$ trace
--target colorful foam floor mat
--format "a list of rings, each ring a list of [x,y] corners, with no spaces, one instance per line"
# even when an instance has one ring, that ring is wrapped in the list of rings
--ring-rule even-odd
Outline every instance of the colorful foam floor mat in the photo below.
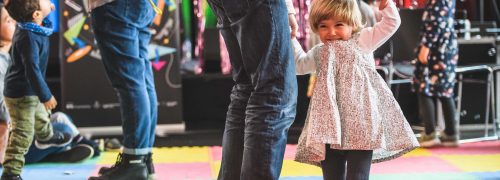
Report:
[[[462,144],[459,148],[447,148],[417,149],[397,159],[372,165],[370,179],[379,180],[469,180],[486,179],[491,180],[500,179],[500,141],[487,141],[482,142]],[[209,180],[216,179],[221,159],[221,147],[216,146],[210,147],[179,147],[155,148],[153,158],[155,162],[156,176],[158,180]],[[95,175],[100,167],[112,165],[116,159],[117,152],[104,152],[101,156],[87,161],[75,164],[62,164],[46,163],[27,165],[22,174],[23,179],[30,180],[86,180],[90,175]],[[281,176],[280,180],[318,180],[322,179],[320,168],[295,162],[293,158],[297,145],[287,145]]]

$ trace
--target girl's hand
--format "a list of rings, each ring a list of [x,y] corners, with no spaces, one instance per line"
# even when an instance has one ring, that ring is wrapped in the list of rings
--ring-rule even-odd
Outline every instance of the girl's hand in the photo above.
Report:
[[[428,63],[428,59],[427,61],[429,54],[429,48],[426,48],[428,47],[422,45],[420,48],[420,53],[419,51],[418,59],[421,64],[426,64]]]
[[[381,0],[379,6],[379,10],[381,10],[385,9],[386,6],[388,6],[389,0]]]

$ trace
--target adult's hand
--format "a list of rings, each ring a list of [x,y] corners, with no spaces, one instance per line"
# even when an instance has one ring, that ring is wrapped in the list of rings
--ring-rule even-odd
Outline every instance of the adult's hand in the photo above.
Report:
[[[288,14],[288,17],[291,30],[291,38],[295,38],[297,34],[298,28],[298,24],[296,18],[295,19],[295,14]]]
[[[389,2],[388,0],[381,0],[379,6],[379,10],[381,10],[385,9],[386,5],[387,6]]]
[[[422,45],[420,48],[420,53],[419,51],[418,59],[421,64],[426,64],[428,63],[428,59],[427,61],[429,54],[429,48],[425,46]]]

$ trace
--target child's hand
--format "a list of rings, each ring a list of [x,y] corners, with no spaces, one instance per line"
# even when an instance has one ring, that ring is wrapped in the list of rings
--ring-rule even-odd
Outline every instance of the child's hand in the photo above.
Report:
[[[381,10],[385,9],[386,5],[387,6],[389,2],[389,0],[381,0],[379,6],[379,10]]]
[[[49,101],[43,103],[46,109],[46,110],[50,110],[54,109],[57,105],[57,103],[56,99],[52,96]]]
[[[420,48],[420,53],[419,51],[418,59],[421,64],[427,64],[428,62],[427,57],[428,59],[429,53],[429,48],[426,48],[428,47],[422,45]]]
[[[298,28],[298,24],[296,18],[295,19],[295,14],[288,14],[289,22],[289,23],[291,30],[290,35],[291,33],[291,38],[295,38],[297,33]]]

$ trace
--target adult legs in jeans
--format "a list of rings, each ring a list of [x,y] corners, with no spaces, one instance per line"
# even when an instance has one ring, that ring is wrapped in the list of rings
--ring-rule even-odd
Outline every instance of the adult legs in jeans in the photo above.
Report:
[[[326,180],[368,180],[370,171],[373,151],[371,150],[342,150],[332,149],[327,145],[325,160],[321,162],[321,166],[323,174],[323,178]]]
[[[284,1],[266,0],[250,0],[245,3],[229,0],[209,0],[210,5],[218,17],[219,27],[226,43],[233,69],[233,79],[236,83],[231,92],[231,102],[228,110],[223,140],[223,154],[221,167],[218,178],[231,180],[236,179],[278,179],[281,169],[286,142],[288,129],[293,121],[295,116],[297,88],[295,72],[290,44],[290,37],[286,6]]]
[[[121,1],[115,1],[97,8],[92,11],[92,17],[95,37],[102,56],[103,63],[108,77],[113,87],[117,91],[121,107],[122,124],[124,135],[124,153],[134,155],[145,155],[149,153],[154,142],[154,130],[156,126],[156,94],[154,90],[153,77],[150,63],[146,57],[150,34],[147,29],[153,17],[153,11],[147,1],[139,3],[132,3],[132,0],[125,0]],[[142,11],[137,9],[146,8]],[[118,13],[120,16],[113,15]],[[127,7],[133,5],[134,7]],[[148,16],[148,18],[141,16]]]
[[[122,0],[109,3],[97,8],[92,11],[93,24],[95,37],[98,43],[106,73],[112,85],[117,92],[121,107],[122,125],[124,137],[123,144],[123,154],[120,154],[115,166],[109,168],[99,177],[92,177],[89,179],[141,179],[150,178],[149,174],[153,172],[151,159],[149,158],[154,141],[154,136],[157,120],[157,103],[152,70],[150,62],[147,58],[147,49],[150,39],[150,35],[148,28],[154,16],[153,10],[149,1]],[[151,169],[146,163],[147,161],[151,162]]]
[[[420,116],[424,122],[425,128],[425,132],[427,135],[431,134],[435,132],[436,116],[436,107],[435,102],[433,97],[426,96],[420,93],[418,94],[419,112]],[[457,131],[456,108],[452,97],[440,97],[439,99],[442,105],[443,114],[445,123],[445,135],[456,135]]]
[[[139,31],[139,45],[140,49],[139,53],[140,57],[144,62],[145,66],[145,79],[146,89],[150,105],[150,130],[147,134],[149,135],[149,142],[148,147],[153,147],[155,140],[155,133],[157,122],[157,98],[154,81],[153,71],[151,61],[147,58],[148,52],[147,48],[149,44],[151,36],[150,31],[146,28],[140,28]]]

